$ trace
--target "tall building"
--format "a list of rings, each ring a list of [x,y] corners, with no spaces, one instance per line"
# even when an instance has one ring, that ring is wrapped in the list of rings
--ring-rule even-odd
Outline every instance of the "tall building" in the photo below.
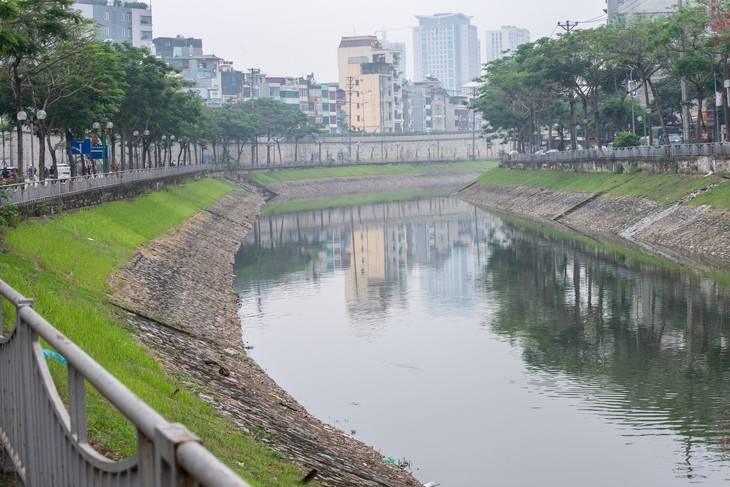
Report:
[[[606,0],[607,5],[608,23],[615,22],[629,19],[639,15],[653,16],[660,15],[666,15],[674,11],[672,7],[677,4],[677,0],[645,0],[641,1],[629,0]]]
[[[442,13],[431,16],[417,16],[420,25],[414,28],[414,51],[415,82],[423,81],[431,77],[437,78],[448,92],[457,93],[467,83],[480,76],[481,72],[480,47],[478,38],[477,27],[470,25],[470,17],[460,13]]]
[[[338,50],[339,85],[347,95],[345,107],[347,114],[346,125],[352,130],[373,133],[403,132],[403,114],[402,87],[405,76],[405,67],[402,47],[398,44],[386,44],[374,36],[342,37]]]
[[[102,4],[97,0],[77,0],[73,7],[85,17],[95,21],[98,28],[97,39],[120,43],[129,42],[136,47],[144,47],[152,49],[153,41],[153,32],[151,8],[149,4],[142,2],[107,2]]]
[[[520,45],[525,44],[530,42],[530,32],[526,29],[518,28],[514,26],[502,26],[500,30],[490,30],[486,31],[486,61],[487,63],[501,58],[508,55]]]

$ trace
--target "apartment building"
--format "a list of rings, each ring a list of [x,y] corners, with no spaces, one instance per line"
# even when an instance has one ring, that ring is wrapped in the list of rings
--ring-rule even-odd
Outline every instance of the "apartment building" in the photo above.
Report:
[[[338,50],[339,87],[345,91],[347,99],[344,109],[347,114],[346,124],[351,130],[369,133],[384,133],[403,132],[403,107],[402,88],[405,77],[405,66],[402,45],[384,42],[375,36],[342,37]]]
[[[608,16],[609,23],[627,20],[633,17],[641,15],[651,16],[671,14],[674,10],[673,7],[677,4],[677,0],[606,0],[607,6],[606,12]]]
[[[97,39],[118,43],[130,42],[134,47],[145,47],[152,50],[153,46],[153,28],[151,6],[143,2],[127,2],[111,1],[104,3],[92,0],[78,0],[73,6],[86,18],[92,19],[96,22],[98,29]]]
[[[501,58],[508,55],[515,50],[519,45],[529,43],[530,41],[530,32],[526,29],[520,28],[513,26],[503,26],[498,30],[490,30],[486,31],[486,61],[487,63]]]

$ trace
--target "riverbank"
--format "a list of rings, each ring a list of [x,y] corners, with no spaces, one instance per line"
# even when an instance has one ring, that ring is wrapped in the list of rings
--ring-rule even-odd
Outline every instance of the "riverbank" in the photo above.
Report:
[[[316,419],[267,376],[265,372],[245,354],[237,310],[237,298],[231,285],[231,272],[234,255],[265,201],[251,186],[242,185],[240,190],[226,197],[207,211],[200,212],[176,229],[139,248],[130,265],[113,276],[110,281],[118,290],[113,297],[118,305],[128,311],[128,323],[142,342],[150,348],[166,369],[180,378],[187,388],[195,390],[214,407],[230,418],[233,425],[251,432],[275,451],[298,462],[305,472],[315,472],[315,478],[327,485],[392,486],[415,486],[421,484],[405,471],[384,461],[384,456],[365,444]]]
[[[724,272],[730,271],[730,217],[727,208],[704,204],[696,204],[712,192],[722,195],[716,201],[724,202],[730,180],[717,180],[708,185],[702,178],[694,178],[693,182],[699,188],[686,194],[673,187],[669,176],[656,176],[670,183],[658,191],[665,199],[632,196],[630,191],[616,191],[619,187],[634,184],[631,176],[614,176],[609,189],[586,191],[559,189],[528,181],[540,176],[540,171],[511,171],[510,184],[489,182],[489,178],[481,178],[457,194],[460,199],[496,212],[543,225],[562,226],[592,237],[668,258],[680,263],[709,270]],[[525,183],[519,185],[520,177]],[[547,170],[543,176],[549,177]]]

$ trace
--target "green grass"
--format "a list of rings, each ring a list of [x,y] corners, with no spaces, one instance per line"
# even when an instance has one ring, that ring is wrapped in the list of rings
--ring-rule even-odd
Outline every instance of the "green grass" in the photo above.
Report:
[[[639,173],[631,175],[627,174],[595,173],[577,173],[557,171],[520,171],[495,169],[484,173],[477,180],[481,182],[504,185],[513,185],[550,188],[573,192],[605,193],[611,196],[631,196],[651,199],[665,205],[677,202],[696,191],[714,184],[718,185],[701,196],[690,201],[689,205],[710,204],[721,209],[730,210],[730,182],[718,176],[702,177],[693,177],[659,174]]]
[[[130,335],[107,298],[105,280],[111,270],[126,264],[138,246],[178,225],[198,211],[208,207],[234,188],[217,180],[207,179],[178,187],[173,187],[128,201],[115,202],[51,218],[26,222],[5,234],[6,253],[0,254],[0,277],[24,295],[35,299],[35,308],[49,321],[169,421],[182,423],[199,436],[214,454],[255,486],[296,485],[304,474],[296,467],[282,461],[277,453],[251,436],[231,427],[222,416],[196,394],[203,392],[214,397],[214,391],[193,391],[186,377],[167,373]],[[128,456],[136,451],[136,433],[134,427],[91,387],[88,393],[89,430],[94,446],[114,457]],[[66,370],[51,361],[49,365],[62,398],[67,398]],[[3,325],[7,330],[14,316],[4,304]]]
[[[286,181],[343,177],[385,175],[414,174],[448,172],[486,171],[497,166],[497,162],[491,161],[463,161],[459,162],[434,164],[406,165],[372,165],[284,170],[276,170],[268,172],[259,172],[251,173],[250,179],[261,185],[266,185],[278,182]]]
[[[382,193],[363,195],[358,195],[327,199],[299,201],[283,203],[268,203],[261,209],[261,214],[276,214],[333,208],[398,201],[406,201],[424,197],[442,197],[447,196],[453,193],[453,188],[447,189],[420,190],[394,193]]]

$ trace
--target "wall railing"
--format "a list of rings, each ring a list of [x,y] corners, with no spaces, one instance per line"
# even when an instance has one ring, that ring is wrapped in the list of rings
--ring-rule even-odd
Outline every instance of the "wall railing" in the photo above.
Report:
[[[667,157],[692,158],[710,156],[730,157],[730,143],[709,143],[707,144],[691,144],[660,146],[639,146],[635,147],[591,149],[559,151],[534,154],[513,152],[505,154],[500,158],[504,161],[519,162],[538,162],[548,161],[563,162],[608,159],[626,160],[631,159]]]
[[[32,300],[26,298],[0,279],[0,412],[0,443],[5,452],[5,469],[15,472],[16,477],[25,487],[69,486],[80,487],[91,486],[129,486],[170,487],[174,486],[247,487],[245,482],[201,445],[200,440],[181,424],[170,423],[137,396],[35,311]],[[137,428],[137,454],[120,461],[108,460],[89,444],[86,409],[86,383],[91,385]],[[46,359],[45,354],[55,357],[67,366],[68,404],[64,404],[56,389]],[[41,338],[54,350],[42,349]],[[14,324],[8,332],[4,328],[14,317]],[[3,310],[15,315],[3,317]]]

